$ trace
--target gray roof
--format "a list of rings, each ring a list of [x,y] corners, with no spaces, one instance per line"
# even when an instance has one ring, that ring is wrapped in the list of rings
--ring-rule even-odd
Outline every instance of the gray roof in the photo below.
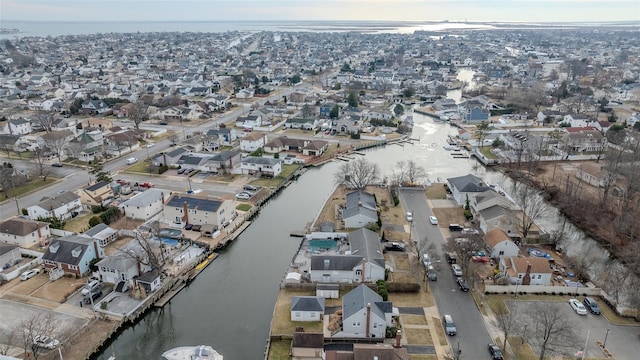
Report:
[[[136,240],[132,240],[112,254],[104,258],[95,264],[97,266],[101,266],[110,269],[116,269],[120,271],[124,271],[134,266],[137,266],[137,261],[134,255],[138,255],[146,260],[147,256],[141,245]],[[149,245],[155,250],[159,249],[160,245],[159,241],[150,240]]]
[[[104,181],[100,181],[86,188],[86,190],[91,191],[95,191],[102,188],[103,187],[108,185],[108,183]]]
[[[376,200],[374,195],[370,193],[360,190],[351,192],[346,195],[346,208],[356,207],[360,204],[374,210],[376,209]]]
[[[46,253],[43,255],[42,259],[65,264],[75,265],[79,264],[88,248],[93,244],[94,240],[92,239],[76,235],[70,235],[53,241],[47,249]],[[78,252],[76,256],[72,253]]]
[[[481,210],[479,213],[481,216],[485,221],[500,217],[506,215],[509,211],[503,207],[499,205],[495,205],[488,208]]]
[[[344,255],[311,255],[311,264],[310,266],[311,270],[326,270],[330,271],[334,270],[341,271],[351,271],[358,265],[362,262],[363,258],[362,256]]]
[[[215,212],[219,209],[222,204],[222,200],[215,200],[207,198],[194,197],[192,196],[179,194],[175,194],[167,201],[166,206],[181,208],[186,201],[188,209],[194,209],[204,211],[208,211]]]
[[[448,182],[460,192],[483,192],[488,190],[492,190],[491,187],[487,186],[485,181],[478,177],[471,174],[459,177],[447,178]]]
[[[169,190],[157,188],[150,188],[143,192],[137,194],[131,198],[122,203],[123,206],[136,206],[145,207],[161,199],[164,194],[165,200],[173,193]]]
[[[232,150],[228,151],[224,151],[216,154],[210,158],[210,160],[219,162],[226,161],[236,156],[240,153],[238,150]]]
[[[373,222],[377,221],[377,212],[366,207],[362,206],[357,206],[353,207],[347,208],[343,210],[343,219],[348,219],[352,217],[357,215],[361,215],[369,217],[372,221]]]
[[[103,223],[99,223],[101,224],[96,225],[83,233],[85,235],[91,237],[95,237],[93,236],[97,235],[103,231],[111,228],[107,225]]]
[[[169,157],[176,157],[185,153],[186,152],[188,152],[189,151],[183,148],[177,148],[165,154]],[[162,156],[162,154],[159,155]]]
[[[262,157],[252,156],[248,156],[240,161],[243,163],[257,164],[268,165],[275,165],[279,163],[280,163],[280,159],[276,159],[271,157]]]
[[[323,297],[315,296],[293,296],[291,303],[291,311],[319,311],[324,313],[325,307],[325,300]]]
[[[64,192],[56,195],[52,197],[43,197],[37,205],[42,208],[48,211],[52,209],[57,209],[63,205],[68,204],[80,198],[78,195],[74,193],[69,191]]]
[[[375,232],[362,228],[348,234],[349,241],[352,255],[360,257],[364,257],[370,262],[375,263],[384,268],[385,266],[385,260],[381,250],[380,240]]]
[[[0,256],[1,256],[10,252],[19,247],[16,245],[4,244],[0,244]],[[2,265],[4,265],[3,263]]]
[[[344,295],[342,303],[343,316],[343,320],[348,318],[366,308],[369,303],[371,306],[371,311],[381,318],[385,319],[385,313],[376,304],[383,301],[382,297],[362,283],[361,285]]]

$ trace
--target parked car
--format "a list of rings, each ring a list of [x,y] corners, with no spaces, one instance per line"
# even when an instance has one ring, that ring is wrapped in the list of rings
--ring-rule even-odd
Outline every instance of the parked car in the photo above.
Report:
[[[116,182],[117,183],[121,185],[126,185],[130,184],[130,181],[129,181],[125,179],[117,179]]]
[[[469,288],[467,283],[465,279],[461,277],[459,277],[457,281],[460,289],[461,290],[465,292],[468,292],[469,290]]]
[[[254,186],[250,185],[244,185],[243,188],[244,191],[254,192],[258,191],[258,188]]]
[[[460,265],[456,264],[451,264],[452,270],[455,276],[461,277],[463,275],[462,272]]]
[[[63,167],[63,164],[59,162],[55,162],[57,163],[53,163],[52,166],[55,167]]]
[[[20,275],[20,278],[22,281],[27,280],[39,274],[40,270],[41,269],[33,268],[35,269],[31,269],[24,272]]]
[[[251,195],[245,192],[242,192],[235,195],[236,199],[247,200],[251,198]]]
[[[493,344],[488,344],[488,350],[493,360],[503,360],[503,356],[501,351],[499,347],[497,345]]]
[[[423,265],[426,267],[430,266],[431,264],[431,260],[428,254],[423,254],[422,261]]]
[[[453,320],[451,315],[443,315],[443,326],[447,335],[452,336],[456,335],[457,331]]]
[[[148,182],[143,182],[138,185],[139,187],[150,188],[154,187],[154,185],[152,183]]]
[[[427,276],[430,281],[437,281],[437,274],[433,265],[429,265],[427,268]]]
[[[84,304],[91,304],[92,300],[94,303],[101,295],[102,297],[102,292],[100,289],[99,291],[93,292],[89,295],[85,295],[83,299]]]
[[[156,144],[152,143],[147,143],[146,148],[150,148],[154,146]]]
[[[406,212],[406,217],[408,222],[411,223],[413,220],[412,212]]]
[[[58,347],[60,343],[59,341],[51,337],[47,336],[40,335],[36,335],[34,338],[34,344],[39,347],[47,349],[54,349]]]
[[[587,315],[587,310],[583,304],[576,299],[574,298],[568,300],[569,303],[573,310],[579,315]]]
[[[183,174],[186,170],[186,168],[180,168],[182,169],[178,169],[177,174]]]
[[[475,229],[471,228],[463,228],[462,230],[462,234],[479,234],[479,231]]]
[[[158,121],[158,124],[161,125],[168,125],[168,122],[164,121]]]
[[[397,242],[385,242],[384,245],[384,249],[388,251],[405,251],[405,247],[404,244]]]
[[[100,282],[97,280],[93,280],[86,284],[80,293],[84,296],[86,296],[95,292],[100,291]]]
[[[449,230],[453,232],[462,231],[464,227],[458,224],[450,224],[449,226]]]
[[[432,225],[438,225],[438,221],[436,217],[435,216],[431,216],[430,215],[429,220]]]
[[[585,297],[583,301],[584,304],[587,309],[592,313],[596,315],[600,315],[601,311],[595,299],[594,299],[590,297]]]

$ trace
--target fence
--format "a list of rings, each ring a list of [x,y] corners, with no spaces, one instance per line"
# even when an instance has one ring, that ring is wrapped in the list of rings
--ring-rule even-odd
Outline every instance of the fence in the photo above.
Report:
[[[485,285],[485,293],[491,293],[504,294],[502,293],[513,294],[517,293],[520,294],[541,294],[562,295],[601,296],[601,288],[574,287],[572,286],[554,286],[532,285]]]

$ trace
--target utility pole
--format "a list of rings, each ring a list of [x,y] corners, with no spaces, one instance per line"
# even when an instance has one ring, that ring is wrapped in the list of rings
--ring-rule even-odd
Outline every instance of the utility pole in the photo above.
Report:
[[[22,215],[21,212],[20,206],[19,205],[17,196],[14,196],[15,204],[16,204],[17,212],[18,215]]]

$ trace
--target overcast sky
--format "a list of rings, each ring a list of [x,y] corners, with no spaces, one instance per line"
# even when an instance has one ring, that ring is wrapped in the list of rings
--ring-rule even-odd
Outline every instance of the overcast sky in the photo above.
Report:
[[[19,0],[0,0],[0,20],[59,21],[175,21],[240,20],[369,20],[404,21],[423,20],[427,21],[456,20],[483,21],[552,22],[576,22],[640,20],[640,0],[232,0]]]

